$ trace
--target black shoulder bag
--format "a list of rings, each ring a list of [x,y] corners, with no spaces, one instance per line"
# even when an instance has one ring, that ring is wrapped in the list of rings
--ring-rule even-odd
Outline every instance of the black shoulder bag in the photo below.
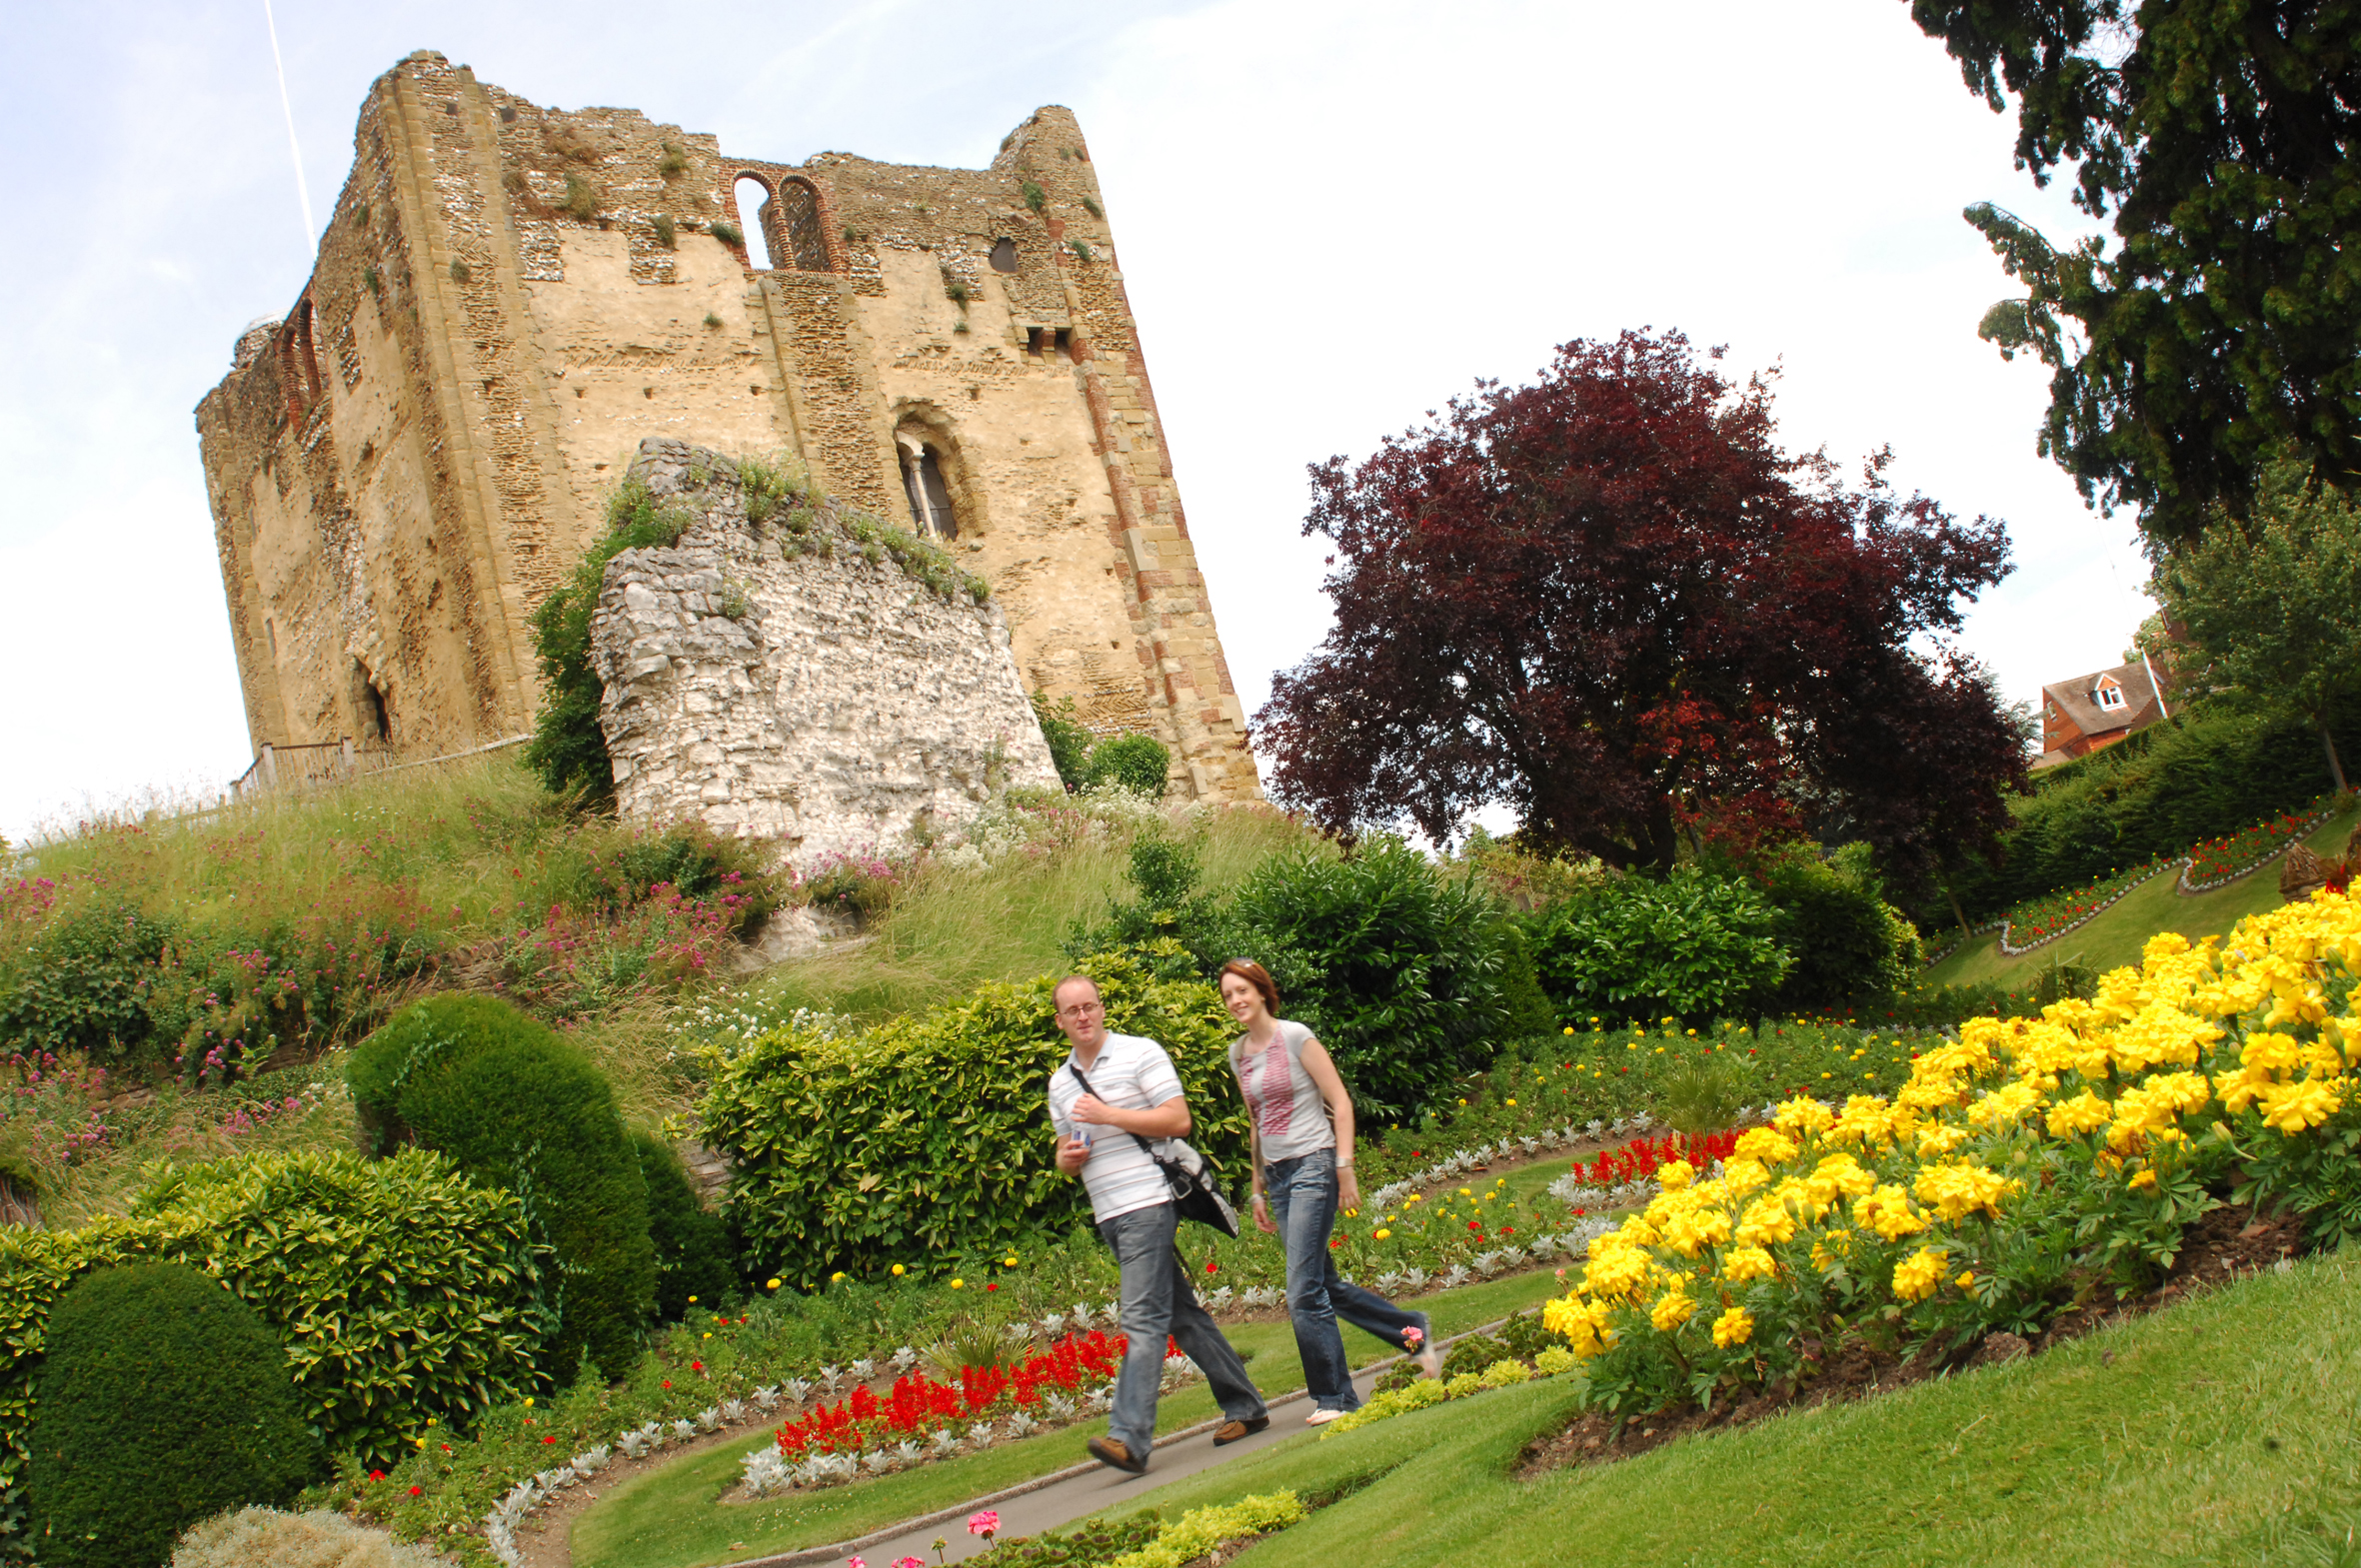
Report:
[[[1198,1221],[1234,1239],[1239,1233],[1235,1210],[1214,1185],[1212,1167],[1206,1157],[1182,1139],[1161,1140],[1174,1154],[1160,1154],[1155,1145],[1124,1128],[1113,1128],[1134,1139],[1164,1176],[1180,1218]],[[1086,1092],[1098,1098],[1097,1092],[1078,1064],[1070,1061],[1069,1067]]]

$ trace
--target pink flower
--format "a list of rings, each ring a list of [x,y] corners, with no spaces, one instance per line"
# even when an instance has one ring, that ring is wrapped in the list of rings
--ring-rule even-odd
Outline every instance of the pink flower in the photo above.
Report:
[[[891,1568],[925,1568],[923,1561],[915,1556],[907,1556],[896,1561]]]
[[[848,1568],[868,1568],[864,1559],[858,1556],[855,1556],[848,1559]]]
[[[972,1515],[968,1523],[968,1528],[971,1534],[980,1536],[988,1540],[992,1539],[1000,1527],[1000,1515],[995,1510],[985,1510]]]
[[[1402,1330],[1402,1340],[1406,1345],[1414,1348],[1423,1342],[1424,1332],[1413,1325]]]

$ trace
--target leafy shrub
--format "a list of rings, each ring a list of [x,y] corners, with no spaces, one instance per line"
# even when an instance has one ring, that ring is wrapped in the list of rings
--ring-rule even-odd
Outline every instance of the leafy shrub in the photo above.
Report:
[[[1129,733],[1097,742],[1090,750],[1083,782],[1085,785],[1111,783],[1138,794],[1159,798],[1166,792],[1172,759],[1169,749],[1149,734]]]
[[[1054,975],[1027,983],[988,985],[966,1000],[861,1030],[841,1020],[806,1014],[748,1040],[717,1045],[701,1113],[707,1137],[731,1156],[738,1170],[733,1207],[751,1263],[808,1290],[839,1269],[863,1274],[901,1263],[983,1257],[1011,1244],[1063,1233],[1088,1214],[1083,1187],[1055,1170],[1045,1097],[1049,1079],[1070,1049],[1054,1022]],[[1244,1171],[1244,1118],[1226,1071],[1225,1047],[1235,1028],[1206,983],[1158,977],[1152,953],[1097,954],[1076,966],[1099,981],[1112,1031],[1154,1037],[1171,1054],[1187,1093],[1194,1123],[1189,1141],[1236,1177]]]
[[[776,846],[769,840],[722,835],[700,819],[691,818],[654,830],[633,824],[619,826],[586,845],[588,852],[573,902],[619,907],[641,902],[665,885],[684,897],[719,903],[728,909],[732,930],[742,934],[756,927],[784,898],[772,865]]]
[[[1110,899],[1107,916],[1097,924],[1076,923],[1063,944],[1070,959],[1118,947],[1139,947],[1169,939],[1185,949],[1186,968],[1210,981],[1236,945],[1234,924],[1212,895],[1196,891],[1201,872],[1198,852],[1188,843],[1144,832],[1131,847],[1126,877],[1139,896],[1130,900]]]
[[[1513,1314],[1504,1322],[1497,1337],[1509,1355],[1524,1361],[1531,1361],[1543,1351],[1554,1346],[1564,1347],[1564,1339],[1548,1330],[1541,1321],[1538,1309],[1527,1309]]]
[[[383,1531],[368,1529],[335,1512],[320,1510],[297,1514],[260,1506],[249,1506],[206,1521],[188,1530],[174,1550],[169,1568],[437,1568],[437,1559],[422,1549],[397,1542]]]
[[[672,1144],[647,1133],[634,1133],[631,1142],[647,1187],[651,1239],[656,1261],[656,1312],[663,1321],[676,1322],[685,1319],[691,1302],[716,1307],[740,1293],[728,1221],[706,1208],[696,1186]]]
[[[17,1053],[73,1051],[109,1068],[137,1065],[153,1057],[158,1032],[148,1006],[150,991],[179,925],[172,918],[149,915],[125,901],[93,900],[46,923],[0,979],[0,1046]]]
[[[1166,1525],[1159,1512],[1145,1509],[1126,1520],[1090,1519],[1065,1531],[997,1539],[985,1552],[967,1560],[982,1568],[1101,1568],[1128,1553],[1138,1551],[1156,1542]]]
[[[625,550],[677,543],[690,520],[684,511],[659,506],[643,481],[628,477],[609,502],[609,533],[586,553],[567,580],[533,613],[532,624],[537,660],[545,690],[533,741],[526,747],[526,762],[553,791],[577,790],[594,805],[610,806],[614,797],[613,770],[599,718],[604,689],[590,663],[591,621],[596,612],[608,563]]]
[[[1661,880],[1628,874],[1526,920],[1541,984],[1567,1015],[1592,1012],[1612,1018],[1653,1018],[1666,1014],[1707,1019],[1748,1009],[1767,996],[1787,972],[1791,961],[1776,939],[1777,913],[1761,892],[1744,879],[1718,877],[1692,866],[1679,866]]]
[[[1524,913],[1544,908],[1600,885],[1612,874],[1596,857],[1571,858],[1562,852],[1547,855],[1530,852],[1514,834],[1496,838],[1478,824],[1471,829],[1456,858],[1459,863],[1471,869],[1510,907]]]
[[[254,1310],[216,1280],[176,1263],[130,1263],[88,1273],[64,1293],[49,1313],[46,1357],[37,1383],[30,1490],[36,1554],[51,1568],[142,1568],[162,1561],[184,1528],[228,1506],[288,1500],[319,1468],[322,1455],[300,1418],[286,1353]]]
[[[1094,737],[1076,716],[1075,700],[1070,696],[1053,703],[1046,693],[1035,692],[1031,701],[1060,780],[1069,791],[1078,790],[1090,782],[1089,759]]]
[[[1880,881],[1870,863],[1868,845],[1855,842],[1824,859],[1809,845],[1796,845],[1771,860],[1762,873],[1768,899],[1777,911],[1776,936],[1793,961],[1769,1004],[1774,1012],[1791,1015],[1881,1004],[1909,985],[1920,953],[1916,929],[1883,899]]]
[[[537,1021],[494,998],[446,993],[408,1008],[354,1049],[347,1075],[365,1128],[382,1148],[399,1139],[440,1150],[477,1180],[518,1193],[538,1238],[552,1247],[565,1282],[556,1302],[560,1324],[546,1350],[544,1372],[559,1382],[571,1381],[583,1356],[612,1373],[632,1364],[655,1296],[656,1262],[650,1232],[647,1186],[606,1080],[580,1050]]]
[[[0,1229],[0,1536],[22,1526],[22,1503],[7,1503],[23,1480],[52,1303],[85,1271],[131,1260],[170,1261],[202,1268],[260,1313],[283,1341],[305,1423],[331,1450],[389,1464],[406,1437],[431,1417],[464,1431],[481,1411],[534,1389],[533,1359],[546,1327],[537,1261],[517,1198],[476,1187],[430,1152],[412,1150],[375,1165],[351,1154],[271,1154],[161,1171],[129,1217],[107,1218],[80,1230]]]
[[[708,232],[715,238],[730,246],[739,247],[744,245],[743,232],[737,224],[726,221],[717,221],[708,225]]]
[[[1452,1344],[1444,1356],[1442,1374],[1446,1380],[1462,1373],[1480,1373],[1500,1360],[1512,1358],[1513,1353],[1509,1345],[1489,1334],[1470,1334]]]
[[[1530,1011],[1530,997],[1515,991],[1503,917],[1491,899],[1468,879],[1446,880],[1425,857],[1398,839],[1376,837],[1342,858],[1314,850],[1273,857],[1244,880],[1230,908],[1236,951],[1263,962],[1280,988],[1282,1014],[1309,1025],[1333,1055],[1361,1118],[1377,1124],[1412,1120],[1460,1075],[1486,1065],[1512,1022]]]
[[[798,902],[840,910],[853,910],[865,918],[881,915],[911,881],[918,868],[913,859],[864,849],[848,851],[824,851],[805,862],[795,873],[791,896]]]

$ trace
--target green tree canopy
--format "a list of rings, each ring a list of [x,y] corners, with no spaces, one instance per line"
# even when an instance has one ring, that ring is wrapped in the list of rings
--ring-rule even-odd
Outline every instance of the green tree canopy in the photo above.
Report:
[[[2333,488],[2309,482],[2302,459],[2290,456],[2266,465],[2257,481],[2252,512],[2243,525],[2219,510],[2203,535],[2175,551],[2157,573],[2155,588],[2174,621],[2186,628],[2202,659],[2202,679],[2234,692],[2262,709],[2299,716],[2320,734],[2336,788],[2348,787],[2330,725],[2339,702],[2361,691],[2361,513],[2351,498]]]
[[[1912,0],[1912,18],[1958,60],[1967,85],[2000,112],[2014,95],[2019,127],[2015,162],[2041,182],[2070,166],[2075,204],[2095,217],[2114,216],[2115,245],[2094,238],[2062,251],[2016,217],[1983,203],[1966,210],[2028,292],[1989,311],[1979,331],[2008,354],[2029,348],[2054,370],[2041,450],[2072,474],[2087,501],[2138,505],[2155,551],[2202,532],[2211,503],[2245,514],[2256,465],[2292,441],[2316,474],[2348,487],[2361,477],[2361,171],[2353,156],[2361,121],[2361,0]]]

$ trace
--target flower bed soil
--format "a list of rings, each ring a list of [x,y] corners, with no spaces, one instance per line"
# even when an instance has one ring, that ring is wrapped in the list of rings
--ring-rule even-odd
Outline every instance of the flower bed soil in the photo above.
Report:
[[[2196,1291],[2228,1283],[2296,1255],[2302,1249],[2300,1217],[2257,1217],[2247,1205],[2224,1205],[2188,1226],[2176,1262],[2158,1289],[2125,1300],[2103,1290],[2088,1303],[2067,1308],[2033,1341],[2008,1332],[1989,1333],[1974,1345],[1947,1355],[1928,1347],[1905,1359],[1848,1337],[1831,1348],[1809,1347],[1822,1369],[1804,1386],[1767,1389],[1736,1403],[1717,1403],[1710,1411],[1690,1410],[1619,1419],[1583,1411],[1558,1430],[1524,1448],[1514,1474],[1527,1480],[1566,1466],[1608,1463],[1629,1458],[1691,1433],[1740,1427],[1788,1410],[1868,1397],[1943,1374],[2038,1353],[2109,1324],[2174,1304]]]

